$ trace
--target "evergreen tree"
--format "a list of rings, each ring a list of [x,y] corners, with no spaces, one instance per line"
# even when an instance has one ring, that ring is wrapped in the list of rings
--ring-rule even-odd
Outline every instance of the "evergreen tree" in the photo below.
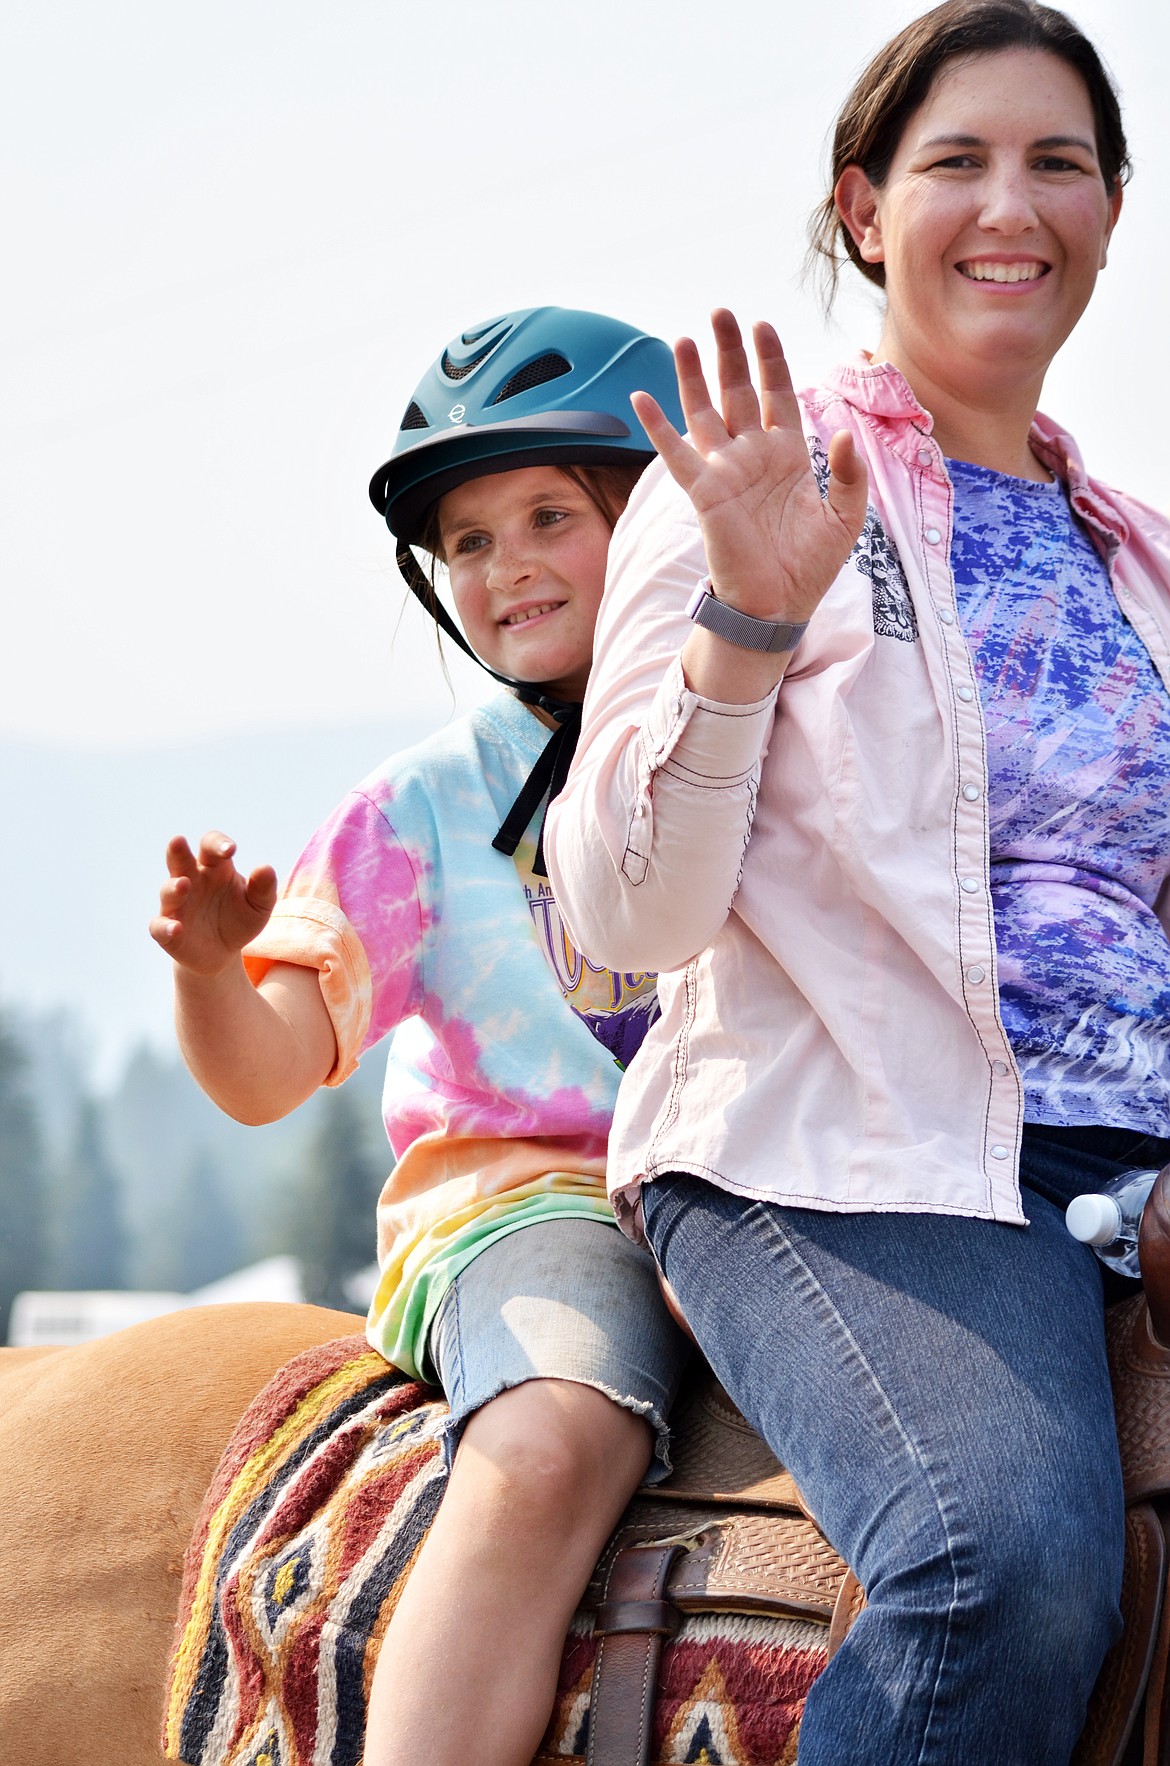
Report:
[[[107,1152],[100,1107],[92,1097],[83,1097],[78,1107],[75,1130],[58,1185],[58,1243],[56,1280],[63,1289],[118,1289],[126,1284],[127,1250],[120,1181]]]
[[[155,1266],[162,1275],[162,1285],[186,1294],[241,1268],[248,1256],[238,1211],[226,1193],[215,1159],[207,1147],[197,1146],[185,1165],[162,1228],[162,1243],[156,1245]]]
[[[82,1025],[67,1007],[45,1011],[14,1010],[10,1026],[20,1042],[26,1065],[25,1086],[38,1119],[47,1167],[52,1171],[63,1165],[74,1138],[79,1110],[87,1094],[90,1052]]]
[[[47,1180],[42,1142],[37,1119],[25,1087],[25,1059],[12,1033],[0,1020],[0,1341],[7,1341],[11,1302],[18,1292],[42,1284],[46,1255]]]
[[[345,1292],[347,1279],[374,1261],[376,1250],[376,1203],[385,1177],[388,1149],[384,1140],[372,1147],[367,1102],[347,1085],[321,1096],[321,1120],[311,1143],[303,1183],[290,1211],[290,1250],[301,1259],[305,1297],[316,1304],[354,1311],[356,1302]]]

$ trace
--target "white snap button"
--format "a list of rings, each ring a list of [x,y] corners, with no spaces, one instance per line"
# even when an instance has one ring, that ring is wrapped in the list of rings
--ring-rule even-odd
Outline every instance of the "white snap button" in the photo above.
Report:
[[[966,973],[966,977],[969,982],[973,984],[979,984],[983,982],[985,978],[985,969],[981,966],[975,965],[967,969]]]
[[[979,787],[970,783],[962,786],[962,794],[965,799],[970,802],[976,801],[980,798],[981,794]]]
[[[992,1070],[995,1075],[1001,1077],[1007,1074],[1009,1070],[1007,1063],[1001,1060],[996,1060],[992,1062]]]
[[[979,890],[980,886],[979,881],[972,877],[968,877],[961,880],[961,888],[968,893],[973,893]]]
[[[965,702],[969,702],[974,698],[973,690],[967,686],[960,686],[957,690],[957,696]]]
[[[948,608],[943,608],[939,610],[938,617],[942,623],[949,626],[954,624],[954,613]]]
[[[923,464],[930,464],[933,458],[931,449],[927,447],[922,447],[917,452],[918,461]]]
[[[925,529],[925,538],[931,545],[938,544],[942,537],[940,530],[933,526]]]
[[[990,1150],[992,1157],[998,1160],[1003,1160],[1009,1158],[1009,1150],[1006,1146],[1000,1145],[993,1145]]]

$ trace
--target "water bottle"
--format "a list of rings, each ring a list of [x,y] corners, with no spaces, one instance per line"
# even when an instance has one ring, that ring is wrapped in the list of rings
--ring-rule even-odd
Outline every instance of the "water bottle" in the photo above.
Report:
[[[1140,1279],[1141,1274],[1138,1256],[1138,1236],[1142,1210],[1160,1172],[1134,1169],[1124,1172],[1103,1191],[1079,1195],[1070,1202],[1066,1211],[1066,1225],[1074,1238],[1092,1247],[1105,1265],[1125,1276]]]

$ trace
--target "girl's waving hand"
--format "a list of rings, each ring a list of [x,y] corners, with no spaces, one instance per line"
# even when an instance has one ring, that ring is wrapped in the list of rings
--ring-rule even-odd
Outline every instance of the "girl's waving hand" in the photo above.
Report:
[[[225,970],[267,923],[276,899],[276,876],[271,866],[258,867],[246,877],[234,867],[235,842],[221,833],[212,831],[203,834],[196,854],[183,836],[176,836],[168,843],[166,857],[169,876],[160,893],[160,913],[150,923],[151,936],[180,966],[210,979]]]

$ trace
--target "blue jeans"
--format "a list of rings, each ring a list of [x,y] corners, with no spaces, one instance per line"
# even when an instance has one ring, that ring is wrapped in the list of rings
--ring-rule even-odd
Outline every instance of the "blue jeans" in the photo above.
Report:
[[[707,1357],[729,1393],[795,1477],[827,1536],[867,1589],[868,1606],[809,1696],[800,1742],[800,1766],[955,1766],[967,1760],[1013,1766],[1067,1766],[1102,1659],[1118,1631],[1123,1545],[1122,1491],[1104,1339],[1102,1266],[1063,1226],[1063,1204],[1081,1189],[1099,1188],[1126,1166],[1170,1161],[1170,1143],[1122,1131],[1028,1128],[1021,1169],[1030,1228],[926,1214],[836,1214],[746,1201],[690,1175],[672,1174],[644,1187],[647,1237]]]

